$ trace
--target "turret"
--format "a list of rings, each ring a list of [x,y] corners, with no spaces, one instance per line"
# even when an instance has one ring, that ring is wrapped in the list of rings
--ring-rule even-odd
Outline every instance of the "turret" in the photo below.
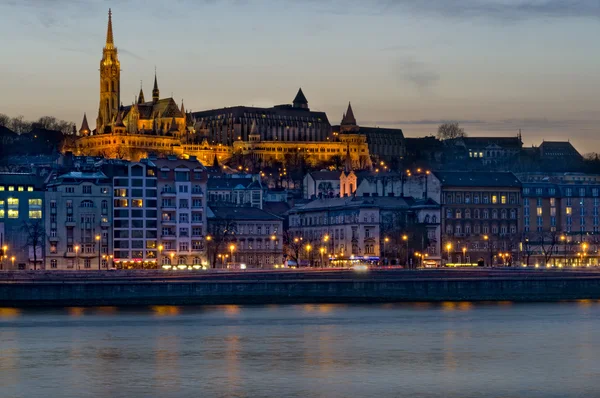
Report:
[[[84,115],[80,130],[79,131],[79,135],[82,136],[86,136],[90,135],[91,131],[88,124],[87,118],[85,112]]]
[[[158,86],[157,79],[156,70],[155,73],[154,86],[152,92],[153,103],[157,103],[159,99],[159,94],[160,94]]]
[[[293,101],[293,107],[296,108],[309,110],[308,103],[307,99],[303,93],[301,87]]]

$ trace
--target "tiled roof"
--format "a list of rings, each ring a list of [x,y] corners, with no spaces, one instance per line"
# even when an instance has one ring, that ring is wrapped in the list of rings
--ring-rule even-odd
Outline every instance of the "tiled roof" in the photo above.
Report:
[[[336,171],[318,171],[310,173],[311,177],[316,181],[327,180],[339,180],[341,173],[342,172]]]
[[[208,190],[227,189],[232,189],[239,185],[240,185],[247,189],[251,186],[254,182],[252,178],[208,178],[207,188]],[[256,188],[260,188],[259,186],[255,186]]]
[[[209,219],[220,219],[243,220],[257,220],[264,221],[268,220],[277,221],[281,221],[282,218],[259,208],[251,207],[222,207],[210,206],[210,212],[207,213]]]
[[[10,185],[19,186],[17,185],[26,186],[32,186],[37,189],[43,188],[44,184],[44,178],[33,174],[19,173],[0,173],[0,185]]]
[[[457,140],[462,140],[465,144],[467,148],[475,148],[473,147],[483,148],[494,145],[504,148],[509,148],[518,149],[522,147],[522,141],[517,137],[464,137]]]
[[[313,111],[301,108],[293,108],[291,105],[287,106],[283,106],[277,106],[269,108],[264,108],[239,106],[202,111],[192,113],[194,118],[199,119],[208,118],[212,116],[222,116],[223,121],[233,118],[236,122],[242,118],[262,118],[264,114],[268,121],[268,116],[282,116],[289,117],[292,122],[296,118],[308,118],[313,122],[317,122],[319,118],[321,123],[329,124],[326,113]]]
[[[557,157],[570,156],[581,157],[580,153],[576,150],[570,142],[560,141],[544,141],[539,147],[540,155],[543,157]]]
[[[155,118],[173,118],[171,117],[182,118],[184,116],[175,102],[172,98],[159,99],[156,103],[152,102],[152,101],[134,105],[136,106],[140,115],[140,120],[151,120]],[[124,106],[124,117],[132,110],[132,106]]]
[[[521,183],[513,173],[507,172],[434,172],[434,174],[441,182],[442,186],[465,187],[521,187]]]

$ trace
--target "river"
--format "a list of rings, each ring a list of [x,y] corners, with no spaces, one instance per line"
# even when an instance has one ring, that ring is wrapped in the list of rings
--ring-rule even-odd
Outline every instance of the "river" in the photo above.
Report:
[[[27,310],[0,308],[0,397],[327,397],[528,397],[600,397],[600,303],[589,301],[547,304],[467,303],[361,305],[302,305],[120,308],[112,307]]]

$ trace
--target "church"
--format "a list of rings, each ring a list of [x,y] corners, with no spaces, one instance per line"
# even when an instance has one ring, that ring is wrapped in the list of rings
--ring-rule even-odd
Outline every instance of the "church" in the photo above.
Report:
[[[109,9],[106,41],[100,63],[100,93],[98,113],[96,120],[96,128],[91,131],[85,113],[79,133],[80,137],[77,143],[77,151],[82,154],[131,159],[143,157],[150,153],[172,153],[174,147],[187,139],[191,129],[183,103],[179,107],[173,98],[161,98],[156,73],[155,74],[151,100],[146,101],[142,87],[134,103],[124,106],[121,100],[121,67],[113,36],[112,13]]]
[[[132,103],[125,106],[121,98],[121,66],[113,34],[112,13],[109,9],[106,39],[100,63],[100,97],[95,129],[91,131],[85,113],[75,146],[75,152],[79,155],[100,156],[138,161],[150,154],[161,154],[174,155],[185,158],[194,156],[205,164],[210,164],[215,158],[222,164],[237,155],[264,161],[282,161],[291,156],[302,155],[309,163],[318,164],[337,161],[346,158],[350,160],[354,169],[371,169],[371,146],[377,148],[380,156],[403,156],[404,137],[401,130],[372,128],[367,128],[357,125],[351,105],[344,115],[341,126],[332,126],[324,112],[311,110],[306,97],[300,87],[291,104],[284,104],[266,108],[239,106],[195,112],[186,112],[183,101],[179,107],[173,98],[160,98],[158,79],[155,70],[154,85],[148,102],[142,87]]]

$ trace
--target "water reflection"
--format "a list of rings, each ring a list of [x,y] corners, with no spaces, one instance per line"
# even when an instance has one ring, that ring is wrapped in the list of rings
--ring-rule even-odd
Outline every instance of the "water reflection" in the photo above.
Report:
[[[16,308],[2,307],[0,307],[0,318],[14,318],[20,315],[21,314],[21,310]]]
[[[600,373],[600,348],[596,336],[600,323],[600,303],[588,300],[570,303],[544,304],[487,303],[481,304],[462,302],[343,306],[339,305],[174,307],[162,306],[135,309],[106,307],[59,310],[0,310],[0,396],[13,397],[39,396],[40,390],[50,397],[112,396],[189,397],[369,397],[424,396],[436,398],[446,397],[513,396],[541,397],[598,396],[597,380]]]

